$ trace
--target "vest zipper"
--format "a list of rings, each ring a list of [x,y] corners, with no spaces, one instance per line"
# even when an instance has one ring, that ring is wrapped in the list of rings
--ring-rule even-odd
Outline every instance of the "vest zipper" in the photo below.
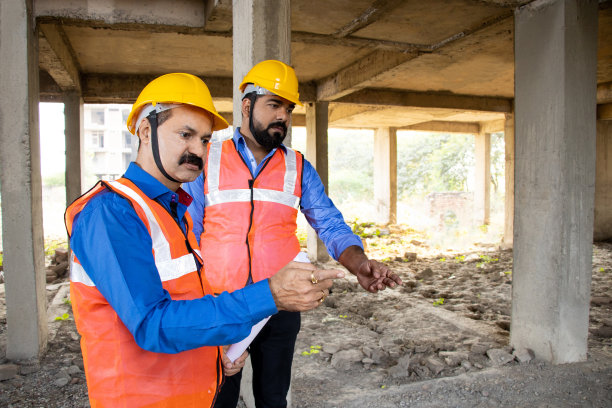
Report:
[[[188,250],[192,255],[194,259],[197,269],[200,284],[202,289],[202,294],[204,291],[201,274],[201,269],[203,265],[201,265],[188,239],[188,232],[190,227],[185,219],[185,230],[184,232],[178,219],[178,215],[177,210],[178,203],[173,199],[170,203],[171,213],[173,219],[185,237],[185,243]]]
[[[251,230],[253,224],[254,204],[254,183],[257,176],[253,176],[253,173],[247,163],[238,150],[236,146],[235,141],[231,139],[234,145],[234,149],[236,153],[245,165],[247,169],[251,174],[253,178],[248,180],[248,183],[250,191],[250,199],[251,207],[249,219],[249,226],[245,240],[247,248],[247,255],[249,263],[249,273],[247,279],[244,286],[248,286],[249,282],[253,283],[252,270],[252,266],[251,251],[249,239],[249,234]],[[267,159],[257,175],[261,174],[270,161],[273,156],[277,153],[279,148],[278,147],[274,154]]]
[[[248,183],[250,191],[250,203],[251,207],[249,219],[249,226],[247,232],[246,240],[245,240],[247,248],[247,253],[249,264],[249,273],[248,278],[246,283],[245,281],[245,287],[249,282],[253,282],[252,273],[252,266],[251,251],[249,239],[249,235],[253,224],[254,206],[254,187],[253,189],[255,179],[248,179]]]

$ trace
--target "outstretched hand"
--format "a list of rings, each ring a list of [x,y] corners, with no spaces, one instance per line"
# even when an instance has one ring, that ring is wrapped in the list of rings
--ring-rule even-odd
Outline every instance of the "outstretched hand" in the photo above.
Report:
[[[325,270],[316,268],[311,264],[299,262],[290,262],[278,272],[268,279],[271,292],[277,307],[280,310],[297,311],[304,311],[312,309],[320,305],[329,294],[329,289],[332,285],[332,280],[338,278],[344,277],[344,273],[339,270],[331,269]]]
[[[351,246],[341,253],[339,259],[340,263],[344,265],[348,270],[356,276],[359,283],[364,289],[372,293],[375,293],[388,287],[393,288],[402,284],[402,280],[385,265],[375,260],[368,259],[361,248],[356,246]]]

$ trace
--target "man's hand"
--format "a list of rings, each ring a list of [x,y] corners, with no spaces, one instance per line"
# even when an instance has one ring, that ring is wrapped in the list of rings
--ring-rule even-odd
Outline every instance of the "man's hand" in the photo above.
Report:
[[[311,264],[299,262],[290,262],[278,272],[268,279],[271,291],[277,307],[280,310],[295,311],[304,311],[312,309],[320,305],[325,298],[329,295],[329,289],[332,285],[332,279],[344,277],[344,273],[339,270],[331,269],[325,270],[321,269],[317,269]]]
[[[402,284],[402,280],[385,265],[377,261],[368,259],[362,249],[357,246],[350,246],[342,252],[338,260],[343,265],[352,273],[356,276],[358,281],[363,288],[370,292],[375,293],[388,287],[392,288]]]
[[[226,354],[227,350],[228,350],[229,346],[223,346],[222,363],[223,363],[224,371],[225,376],[231,376],[237,373],[244,367],[246,359],[249,353],[246,351],[232,363]]]

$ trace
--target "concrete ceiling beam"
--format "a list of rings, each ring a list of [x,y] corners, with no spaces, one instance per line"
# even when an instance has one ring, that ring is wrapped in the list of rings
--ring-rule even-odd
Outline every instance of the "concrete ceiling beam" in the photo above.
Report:
[[[597,107],[597,119],[600,120],[612,120],[612,103],[607,103],[605,104],[599,104]]]
[[[444,133],[479,134],[481,128],[479,123],[475,122],[460,122],[438,121],[429,121],[408,126],[397,128],[403,130],[422,131],[427,132]]]
[[[608,82],[606,83],[602,83],[597,85],[597,95],[596,99],[598,104],[608,103],[612,102],[612,82]]]
[[[133,103],[136,99],[144,87],[158,75],[124,75],[102,74],[84,74],[82,77],[83,90],[82,94],[83,98],[86,103]],[[218,77],[208,77],[202,78],[206,83],[213,97],[232,99],[232,78]]]
[[[376,51],[355,62],[334,74],[317,82],[317,100],[322,101],[333,101],[365,87],[376,84],[376,80],[380,75],[388,73],[402,64],[416,57],[418,53],[402,53],[386,51]]]
[[[498,120],[488,121],[484,122],[480,122],[480,126],[481,132],[486,133],[493,133],[504,132],[506,123],[506,119],[500,119]]]
[[[134,103],[141,90],[158,75],[131,75],[109,74],[81,74],[81,81],[82,86],[81,91],[85,103]],[[232,77],[201,77],[207,85],[214,99],[231,99],[233,83]],[[61,99],[61,89],[55,81],[55,78],[50,77],[45,72],[41,72],[40,89],[41,98],[48,101]],[[314,101],[315,95],[315,84],[305,81],[299,88],[301,102]]]
[[[39,47],[39,66],[49,73],[52,78],[63,91],[81,91],[80,68],[76,55],[62,27],[54,24],[40,24]]]
[[[358,17],[331,35],[334,37],[342,38],[354,33],[359,30],[373,23],[402,3],[405,0],[377,0]]]
[[[433,108],[456,109],[471,111],[480,111],[510,113],[513,111],[513,103],[512,99],[496,97],[488,97],[425,92],[395,91],[380,89],[364,89],[338,99],[334,102],[357,104],[380,106],[393,106],[410,107]]]
[[[87,0],[36,0],[34,4],[34,12],[36,17],[54,17],[91,22],[102,22],[108,24],[161,25],[195,27],[204,27],[206,23],[206,11],[213,12],[216,5],[219,1],[214,2],[197,0],[176,0],[172,2],[172,13],[168,12],[168,2],[156,0],[136,0],[126,1],[104,0],[91,1]]]
[[[408,44],[404,52],[395,52],[383,50],[378,50],[355,62],[335,73],[317,82],[317,100],[326,101],[332,101],[364,88],[375,86],[378,78],[383,75],[392,75],[394,71],[402,72],[402,65],[424,53],[432,53],[442,48],[501,22],[513,16],[513,10],[505,10],[494,16],[479,22],[435,44],[424,45]]]

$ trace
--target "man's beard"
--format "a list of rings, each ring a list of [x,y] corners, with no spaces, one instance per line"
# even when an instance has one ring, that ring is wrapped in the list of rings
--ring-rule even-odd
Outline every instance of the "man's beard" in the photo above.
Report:
[[[251,116],[250,130],[258,144],[269,151],[280,146],[287,135],[287,127],[285,123],[279,121],[271,123],[264,129],[261,128],[257,122],[257,125]],[[275,130],[270,135],[270,130],[274,127],[278,127],[282,128],[282,132]]]
[[[181,157],[179,161],[179,165],[186,163],[190,164],[197,165],[200,170],[202,170],[203,166],[203,160],[199,157],[198,156],[191,153],[186,153],[181,156]]]

